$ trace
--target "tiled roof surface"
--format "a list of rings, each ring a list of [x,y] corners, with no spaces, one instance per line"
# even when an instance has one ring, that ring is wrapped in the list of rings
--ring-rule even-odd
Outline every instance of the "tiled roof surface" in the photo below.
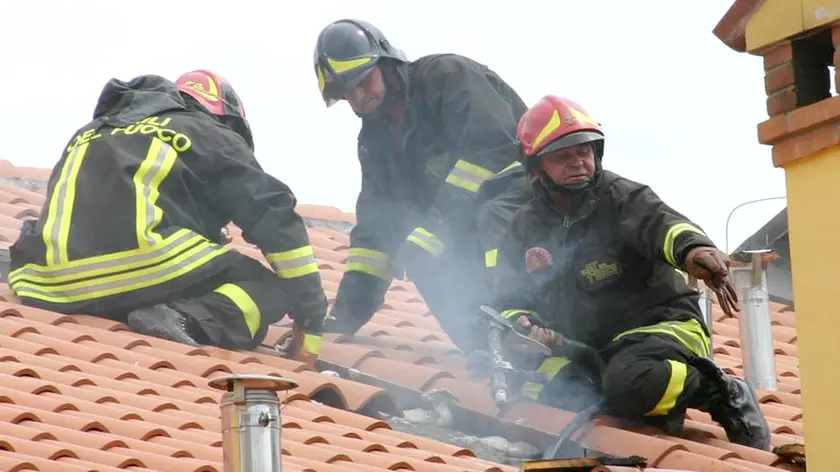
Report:
[[[301,385],[291,393],[283,414],[284,465],[288,471],[336,472],[380,469],[452,472],[461,471],[513,471],[517,468],[475,459],[469,450],[394,431],[384,422],[355,412],[370,406],[393,411],[392,396],[382,389],[301,369],[303,365],[274,356],[268,347],[254,352],[232,352],[210,347],[193,348],[132,333],[122,324],[82,315],[66,316],[19,306],[7,286],[0,286],[0,375],[19,377],[0,384],[0,470],[116,470],[221,471],[222,456],[219,411],[219,392],[208,387],[208,379],[227,373],[274,373],[294,379]],[[519,403],[503,413],[497,411],[484,381],[474,379],[465,369],[465,360],[441,331],[412,284],[396,280],[387,293],[386,303],[352,342],[343,336],[327,335],[322,350],[321,359],[424,392],[444,388],[458,396],[461,407],[513,421],[521,420],[526,427],[557,434],[573,416],[567,412],[530,403]],[[689,410],[689,439],[665,436],[654,431],[621,429],[608,419],[599,419],[575,437],[582,446],[610,455],[647,457],[649,466],[677,470],[727,472],[803,470],[784,463],[775,454],[731,444],[706,413]],[[763,409],[773,429],[773,446],[803,442],[795,314],[775,304],[771,310],[780,390],[759,393]],[[44,194],[0,184],[0,249],[14,242],[22,220],[36,215],[44,201]],[[333,297],[341,276],[349,242],[346,234],[328,228],[309,228],[326,289]],[[713,325],[716,362],[728,372],[743,375],[737,319],[727,318],[718,310]],[[299,211],[312,219],[353,221],[353,217],[334,209],[301,205]],[[234,227],[232,247],[258,259],[260,252],[243,241]],[[288,332],[288,326],[272,327],[265,344],[270,346]]]

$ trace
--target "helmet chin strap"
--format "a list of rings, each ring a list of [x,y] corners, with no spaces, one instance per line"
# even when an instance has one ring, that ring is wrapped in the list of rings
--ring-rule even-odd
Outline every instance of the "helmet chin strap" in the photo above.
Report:
[[[583,192],[593,186],[597,181],[601,171],[601,157],[595,157],[595,171],[593,177],[583,182],[579,182],[566,184],[558,184],[551,179],[544,171],[539,171],[540,182],[549,192],[561,192],[573,195]]]

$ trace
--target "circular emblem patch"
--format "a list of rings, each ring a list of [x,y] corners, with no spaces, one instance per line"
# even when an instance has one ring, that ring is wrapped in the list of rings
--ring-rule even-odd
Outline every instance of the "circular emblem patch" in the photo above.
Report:
[[[539,247],[535,247],[527,250],[525,254],[525,262],[527,271],[530,273],[545,269],[553,265],[553,260],[551,254],[546,249]]]

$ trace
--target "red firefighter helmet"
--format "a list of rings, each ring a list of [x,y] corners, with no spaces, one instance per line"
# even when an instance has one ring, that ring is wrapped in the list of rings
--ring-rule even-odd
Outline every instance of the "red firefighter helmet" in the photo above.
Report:
[[[581,106],[569,99],[548,95],[540,100],[522,116],[518,124],[518,139],[524,155],[525,166],[527,173],[539,172],[541,156],[565,148],[586,143],[592,143],[595,147],[595,155],[598,169],[603,152],[605,135],[601,129],[600,124],[593,120]]]
[[[230,127],[244,138],[253,150],[253,140],[249,124],[247,120],[244,106],[240,98],[228,81],[218,74],[205,70],[195,70],[186,73],[177,78],[175,83],[179,91],[192,97],[210,114],[217,117],[221,122]]]

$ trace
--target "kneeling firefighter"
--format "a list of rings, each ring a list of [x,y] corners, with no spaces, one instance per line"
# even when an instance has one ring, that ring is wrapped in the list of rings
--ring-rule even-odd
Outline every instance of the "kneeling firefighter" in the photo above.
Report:
[[[127,82],[113,79],[104,86],[94,111],[93,120],[74,133],[50,177],[46,201],[39,220],[25,222],[18,240],[11,248],[10,286],[25,305],[66,313],[84,313],[126,322],[134,331],[190,345],[210,344],[233,349],[253,349],[263,341],[268,326],[288,314],[295,320],[296,358],[312,365],[317,357],[327,303],[304,223],[295,210],[296,198],[287,186],[263,171],[254,156],[252,135],[241,100],[226,80],[211,72],[200,70],[187,73],[173,82],[156,75],[139,76]],[[273,272],[259,262],[223,246],[221,228],[231,221],[242,229],[243,239],[258,246],[273,268]]]
[[[523,207],[514,218],[499,251],[495,308],[561,356],[564,344],[582,343],[598,350],[603,365],[601,374],[568,357],[550,357],[538,368],[553,378],[545,387],[527,383],[522,392],[542,402],[577,412],[602,399],[607,412],[617,417],[646,422],[676,433],[682,428],[687,407],[708,412],[724,428],[731,442],[766,450],[770,443],[770,429],[760,410],[755,393],[743,380],[724,374],[710,359],[709,331],[699,307],[699,293],[688,285],[680,270],[703,280],[716,291],[722,308],[729,314],[739,310],[737,296],[728,277],[729,260],[697,225],[661,201],[650,188],[602,169],[605,136],[601,128],[576,102],[554,96],[543,97],[519,122],[518,135],[537,198]]]

